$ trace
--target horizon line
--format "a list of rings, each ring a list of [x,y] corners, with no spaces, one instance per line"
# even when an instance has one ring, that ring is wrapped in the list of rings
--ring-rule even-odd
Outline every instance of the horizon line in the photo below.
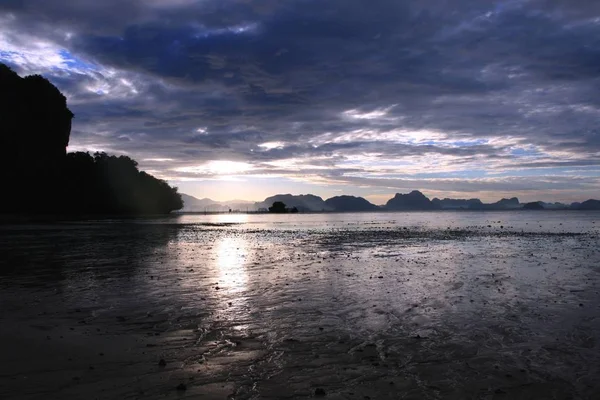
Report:
[[[474,200],[478,200],[485,204],[493,204],[503,200],[517,199],[520,204],[536,203],[539,202],[550,204],[560,204],[569,205],[577,203],[581,203],[590,200],[594,200],[598,201],[598,199],[593,197],[576,201],[568,202],[545,200],[538,200],[522,202],[518,195],[500,196],[496,201],[489,202],[489,200],[485,201],[478,197],[464,197],[460,198],[456,197],[438,197],[440,196],[431,197],[425,194],[423,190],[415,189],[408,192],[395,192],[394,194],[390,194],[388,201],[392,199],[397,195],[406,195],[414,192],[418,192],[422,194],[431,201],[436,199],[443,200],[462,200],[467,201]],[[370,203],[377,206],[385,206],[385,204],[377,204],[368,200],[369,195],[367,196],[363,196],[348,194],[343,194],[327,197],[312,193],[301,193],[297,194],[280,192],[275,194],[269,195],[262,200],[248,199],[216,200],[208,196],[200,197],[186,193],[180,191],[180,194],[195,198],[197,200],[209,200],[214,202],[223,204],[230,203],[264,203],[269,197],[284,196],[313,196],[321,198],[324,201],[334,198],[344,196],[364,199]]]

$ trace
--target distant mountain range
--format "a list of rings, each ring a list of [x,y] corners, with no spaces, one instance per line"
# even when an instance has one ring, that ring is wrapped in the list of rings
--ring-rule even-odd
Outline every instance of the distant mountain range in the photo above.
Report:
[[[184,207],[178,211],[183,212],[227,212],[231,209],[237,211],[255,211],[254,202],[241,200],[234,200],[223,202],[216,201],[208,198],[199,199],[190,195],[180,194],[184,203]]]
[[[295,207],[301,212],[352,212],[375,211],[419,211],[442,210],[475,210],[488,211],[511,210],[600,210],[600,200],[591,199],[580,203],[565,204],[561,203],[549,203],[540,201],[521,204],[518,198],[504,198],[494,203],[484,203],[479,199],[452,199],[448,198],[431,200],[419,191],[415,190],[407,194],[398,193],[384,205],[378,206],[361,197],[342,195],[323,200],[321,197],[310,194],[302,195],[280,194],[266,198],[264,201],[258,202],[235,200],[224,202],[215,201],[207,198],[199,199],[182,193],[184,204],[183,212],[217,212],[240,211],[267,212],[274,202],[282,202],[289,208]]]

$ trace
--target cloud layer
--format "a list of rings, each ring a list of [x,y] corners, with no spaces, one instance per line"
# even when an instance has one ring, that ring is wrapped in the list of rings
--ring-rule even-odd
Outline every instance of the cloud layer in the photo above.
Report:
[[[248,182],[267,178],[346,188],[362,193],[391,193],[401,189],[449,190],[467,195],[482,192],[531,192],[532,197],[550,194],[559,200],[600,194],[600,6],[587,1],[513,0],[483,2],[474,0],[438,1],[287,0],[158,0],[108,1],[11,0],[0,3],[0,59],[23,73],[43,73],[65,93],[76,116],[71,148],[126,153],[140,160],[142,167],[174,182],[205,182],[226,177]]]

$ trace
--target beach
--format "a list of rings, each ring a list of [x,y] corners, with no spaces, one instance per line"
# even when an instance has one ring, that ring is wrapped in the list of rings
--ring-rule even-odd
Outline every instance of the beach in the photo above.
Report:
[[[267,215],[200,215],[138,220],[105,220],[0,226],[0,353],[0,399],[181,399],[297,399],[315,397],[338,399],[589,399],[600,397],[600,247],[600,213],[596,212],[457,212]]]

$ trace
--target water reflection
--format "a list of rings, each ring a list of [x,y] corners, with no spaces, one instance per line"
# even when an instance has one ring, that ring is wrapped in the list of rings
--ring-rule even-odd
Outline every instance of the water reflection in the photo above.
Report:
[[[248,220],[249,215],[247,214],[218,214],[211,217],[215,218],[213,222],[220,224],[239,224],[246,223]]]
[[[216,265],[218,269],[219,279],[219,284],[229,293],[236,293],[246,290],[248,278],[246,268],[246,261],[248,244],[245,239],[233,237],[224,237],[219,239],[215,247]]]

